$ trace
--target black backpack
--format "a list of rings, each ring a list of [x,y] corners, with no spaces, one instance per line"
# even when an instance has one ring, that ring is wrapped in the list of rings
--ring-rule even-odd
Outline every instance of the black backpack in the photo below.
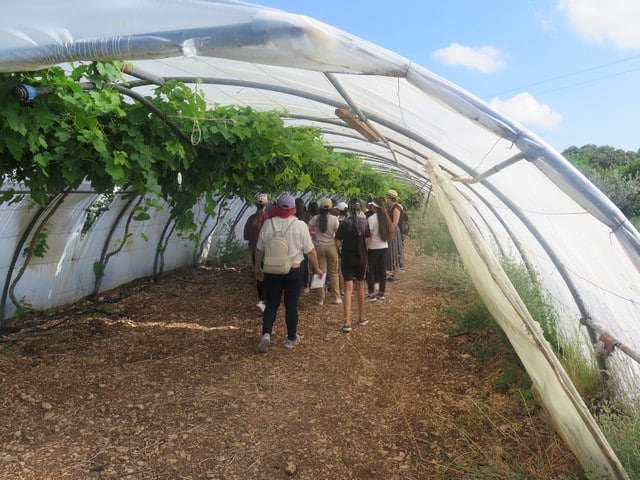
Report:
[[[405,236],[409,234],[410,228],[410,223],[409,218],[404,209],[402,209],[401,214],[400,222],[399,224],[400,230],[403,236]]]
[[[410,222],[409,218],[404,209],[400,205],[396,205],[392,208],[399,208],[401,213],[399,223],[398,225],[403,238],[409,234],[410,230]]]

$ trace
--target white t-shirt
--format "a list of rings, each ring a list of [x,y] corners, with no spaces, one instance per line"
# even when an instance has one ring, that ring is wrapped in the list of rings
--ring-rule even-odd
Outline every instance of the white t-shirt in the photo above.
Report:
[[[382,240],[379,233],[379,223],[377,213],[375,213],[368,218],[369,227],[371,234],[372,239],[368,249],[379,249],[388,248],[388,242]]]
[[[264,251],[268,242],[273,236],[276,231],[283,231],[287,230],[285,236],[287,240],[289,249],[289,256],[292,263],[301,263],[304,259],[304,255],[314,249],[314,245],[311,238],[307,224],[294,216],[286,218],[273,217],[263,222],[257,242],[256,246],[258,250]]]

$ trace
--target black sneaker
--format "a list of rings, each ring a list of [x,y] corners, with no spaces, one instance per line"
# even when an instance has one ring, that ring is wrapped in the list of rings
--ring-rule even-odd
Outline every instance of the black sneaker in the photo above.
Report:
[[[385,300],[386,298],[384,293],[378,293],[377,298],[379,300]]]
[[[365,301],[368,302],[372,302],[377,300],[378,299],[374,294],[370,294],[365,297]]]

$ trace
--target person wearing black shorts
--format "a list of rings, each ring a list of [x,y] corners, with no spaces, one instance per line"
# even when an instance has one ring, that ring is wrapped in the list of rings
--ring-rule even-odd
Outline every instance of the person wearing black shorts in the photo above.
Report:
[[[349,216],[340,225],[336,233],[336,245],[340,251],[341,265],[341,270],[344,280],[343,319],[342,331],[346,333],[352,331],[351,320],[351,308],[352,294],[355,289],[358,305],[358,324],[364,327],[368,322],[365,310],[365,283],[367,268],[367,252],[371,239],[369,227],[366,217],[358,215],[360,211],[360,202],[356,199],[352,199],[349,204]]]

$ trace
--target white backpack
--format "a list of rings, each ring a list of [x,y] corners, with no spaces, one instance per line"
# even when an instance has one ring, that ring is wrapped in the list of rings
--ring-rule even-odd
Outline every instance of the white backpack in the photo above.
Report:
[[[271,219],[271,225],[274,232],[273,236],[267,243],[265,247],[265,251],[263,263],[263,272],[271,274],[287,274],[291,268],[291,261],[289,255],[289,249],[288,242],[285,235],[288,230],[295,221],[290,222],[285,231],[277,231],[273,219]]]

